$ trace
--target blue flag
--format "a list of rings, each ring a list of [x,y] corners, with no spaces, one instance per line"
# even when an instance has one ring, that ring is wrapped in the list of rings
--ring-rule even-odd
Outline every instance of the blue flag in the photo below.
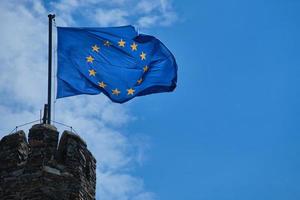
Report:
[[[100,28],[72,28],[58,27],[58,47],[57,98],[65,97],[82,94],[98,94],[102,92],[114,102],[123,103],[135,97],[153,93],[168,92],[175,90],[177,79],[177,65],[174,57],[168,49],[157,39],[153,36],[138,34],[133,26],[124,26],[122,27]]]

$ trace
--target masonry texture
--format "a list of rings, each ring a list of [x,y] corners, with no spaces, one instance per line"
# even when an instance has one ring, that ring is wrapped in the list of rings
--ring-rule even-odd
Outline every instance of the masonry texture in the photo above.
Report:
[[[59,142],[59,134],[54,126],[43,124],[36,124],[30,130],[28,136],[28,142],[24,132],[20,131],[3,137],[0,142],[0,200],[95,200],[96,173],[96,160],[87,148],[86,143],[77,135],[69,131],[64,131]]]

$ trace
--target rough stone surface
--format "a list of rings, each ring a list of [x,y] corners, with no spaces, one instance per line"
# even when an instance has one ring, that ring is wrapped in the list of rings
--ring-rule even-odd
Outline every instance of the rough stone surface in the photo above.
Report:
[[[59,134],[54,126],[43,124],[37,124],[30,129],[28,137],[28,143],[25,133],[21,131],[3,137],[0,142],[0,199],[3,200],[95,200],[96,174],[96,160],[87,148],[86,143],[77,135],[69,131],[64,131],[60,140],[58,139]]]

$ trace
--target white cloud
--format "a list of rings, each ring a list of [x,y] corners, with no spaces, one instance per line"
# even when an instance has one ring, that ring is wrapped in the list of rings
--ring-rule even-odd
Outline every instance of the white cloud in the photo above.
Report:
[[[31,12],[21,5],[16,4],[14,8],[15,12],[9,12],[7,8],[11,6],[9,3],[1,2],[0,12],[1,24],[0,41],[1,45],[0,50],[0,61],[1,59],[0,69],[2,73],[0,73],[0,93],[3,99],[3,94],[6,94],[11,97],[16,101],[22,102],[28,106],[36,105],[37,103],[41,103],[45,94],[43,88],[46,88],[46,82],[44,76],[46,73],[46,51],[40,51],[44,49],[47,50],[46,36],[41,33],[47,30],[47,25],[42,23],[42,21],[32,15]],[[29,92],[27,91],[33,91],[40,92],[40,94]]]
[[[126,19],[129,14],[125,11],[120,9],[113,9],[109,10],[103,9],[96,9],[95,11],[90,17],[96,21],[100,26],[112,26],[127,25],[128,23],[127,19]]]
[[[58,18],[60,24],[63,25],[69,24],[70,25],[76,24],[74,17],[80,17],[86,20],[85,22],[91,25],[105,26],[128,25],[129,22],[138,26],[141,28],[148,28],[154,26],[168,26],[174,23],[178,19],[177,15],[172,6],[172,2],[169,0],[113,0],[108,1],[100,0],[62,0],[51,4],[60,18]]]
[[[160,6],[160,2],[158,1],[154,1],[142,0],[140,1],[139,1],[136,7],[136,11],[138,12],[147,14],[151,12]]]
[[[121,126],[126,124],[130,121],[134,120],[134,118],[128,115],[126,108],[124,109],[125,108],[121,109],[122,105],[115,104],[111,104],[105,107],[105,108],[101,114],[101,119],[106,123],[110,124],[114,126]]]
[[[156,25],[159,19],[159,17],[154,15],[148,15],[150,16],[145,16],[140,18],[137,23],[139,26],[146,27],[150,27],[155,25],[155,23]]]
[[[39,116],[39,111],[46,101],[47,81],[47,41],[48,11],[57,14],[56,23],[61,26],[89,26],[94,25],[109,26],[124,25],[129,23],[136,24],[140,27],[165,26],[176,22],[177,16],[168,0],[139,1],[135,0],[63,0],[50,2],[47,10],[42,0],[7,1],[0,1],[0,20],[1,24],[0,39],[0,117],[0,134],[4,135],[17,125],[26,122],[36,120]],[[146,190],[142,179],[131,175],[131,171],[138,165],[142,165],[145,159],[145,153],[149,147],[149,138],[139,134],[126,135],[120,131],[136,118],[129,113],[130,103],[121,106],[110,102],[104,95],[90,96],[86,95],[57,100],[55,104],[55,120],[73,125],[76,130],[85,140],[98,161],[97,174],[98,178],[97,193],[97,198],[104,200],[154,200],[156,195]],[[63,128],[57,125],[59,129]]]
[[[42,4],[42,2],[38,1],[34,1],[33,3],[33,7],[32,5],[34,12],[35,12],[40,15],[44,14],[45,12],[46,14],[46,9],[45,8]]]
[[[177,15],[172,6],[172,4],[170,0],[154,0],[150,1],[146,0],[142,0],[137,4],[136,9],[135,7],[136,12],[140,13],[140,17],[138,18],[137,19],[137,24],[138,26],[148,28],[156,25],[163,26],[168,26],[172,24],[178,19]]]
[[[143,187],[144,189],[143,183],[140,179],[129,176],[125,174],[120,175],[120,174],[116,175],[109,173],[105,173],[101,175],[102,179],[101,185],[103,189],[102,191],[101,189],[99,196],[100,196],[102,200],[110,200],[114,199],[123,200],[153,200],[155,199],[155,195],[153,193],[149,192],[144,192]],[[111,198],[106,198],[108,194],[113,194],[109,197]]]

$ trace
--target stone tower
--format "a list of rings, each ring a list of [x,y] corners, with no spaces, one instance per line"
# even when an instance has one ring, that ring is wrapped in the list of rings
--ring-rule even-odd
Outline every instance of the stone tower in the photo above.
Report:
[[[55,127],[47,124],[36,124],[29,130],[28,141],[24,132],[20,131],[3,137],[0,142],[0,199],[3,200],[95,200],[96,172],[96,160],[87,148],[86,143],[77,135],[69,131],[64,131],[59,142],[59,133]]]

